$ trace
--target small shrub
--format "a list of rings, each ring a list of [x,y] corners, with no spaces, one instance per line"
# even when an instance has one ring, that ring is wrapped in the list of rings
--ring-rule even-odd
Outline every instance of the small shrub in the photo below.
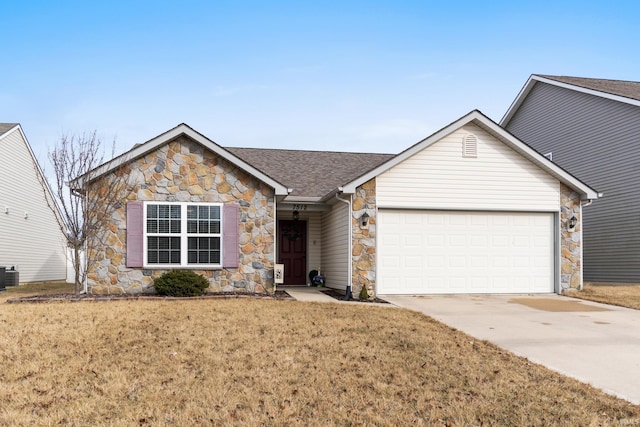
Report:
[[[154,280],[154,285],[156,292],[160,295],[180,297],[186,297],[204,295],[205,291],[209,284],[206,278],[190,270],[170,270]]]
[[[366,285],[363,285],[360,291],[359,295],[359,299],[361,300],[365,300],[369,299],[369,296]]]

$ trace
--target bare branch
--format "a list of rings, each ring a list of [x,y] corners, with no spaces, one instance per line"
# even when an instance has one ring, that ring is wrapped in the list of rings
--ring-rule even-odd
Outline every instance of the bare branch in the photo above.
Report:
[[[74,181],[80,183],[79,188],[70,184],[79,177],[83,177],[104,162],[104,149],[101,141],[94,132],[75,136],[62,136],[55,147],[49,151],[48,157],[53,173],[52,183],[44,174],[45,183],[52,189],[55,200],[46,197],[49,208],[53,210],[59,220],[60,227],[66,237],[68,246],[73,252],[73,264],[75,272],[75,291],[80,294],[87,279],[88,267],[94,264],[98,245],[104,245],[104,231],[110,220],[112,212],[121,205],[127,190],[125,175],[116,171],[93,182],[86,180]],[[111,156],[115,155],[115,142],[111,150]]]

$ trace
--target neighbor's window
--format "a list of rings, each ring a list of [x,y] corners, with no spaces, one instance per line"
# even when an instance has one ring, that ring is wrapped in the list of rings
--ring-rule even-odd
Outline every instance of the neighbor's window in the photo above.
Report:
[[[187,203],[145,202],[144,230],[145,236],[145,265],[151,267],[187,267],[191,266],[206,267],[221,267],[221,231],[222,227],[221,210],[221,204],[203,203]]]

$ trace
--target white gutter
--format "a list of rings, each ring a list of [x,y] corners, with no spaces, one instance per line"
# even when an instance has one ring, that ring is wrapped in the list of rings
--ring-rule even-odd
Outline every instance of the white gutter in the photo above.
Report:
[[[352,203],[351,196],[349,196],[349,200],[345,200],[338,195],[343,191],[342,187],[338,188],[339,192],[335,194],[336,199],[347,204],[348,206],[348,276],[347,287],[345,295],[345,299],[347,300],[351,299],[352,291],[352,266],[353,262],[352,255],[352,244],[353,240],[352,231]]]

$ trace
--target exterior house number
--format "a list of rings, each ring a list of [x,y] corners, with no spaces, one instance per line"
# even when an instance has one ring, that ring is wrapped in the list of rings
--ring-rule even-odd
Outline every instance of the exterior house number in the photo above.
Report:
[[[307,205],[301,204],[296,204],[292,205],[292,210],[295,211],[306,211],[307,209]]]

